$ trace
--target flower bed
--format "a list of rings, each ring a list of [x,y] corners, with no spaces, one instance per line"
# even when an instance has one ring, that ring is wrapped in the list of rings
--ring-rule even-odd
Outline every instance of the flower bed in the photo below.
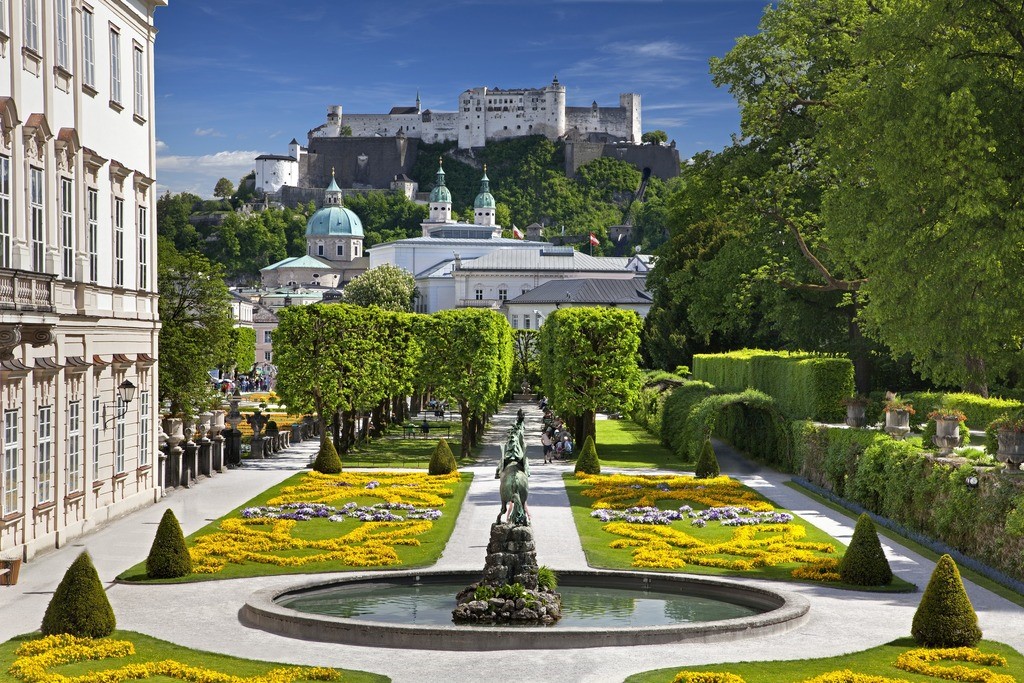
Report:
[[[613,550],[629,550],[629,566],[646,569],[681,569],[710,568],[735,572],[747,572],[778,568],[776,572],[762,572],[775,577],[822,581],[838,580],[833,557],[837,544],[815,528],[810,538],[807,525],[790,513],[779,510],[752,490],[727,477],[700,480],[690,476],[656,475],[581,475],[579,479],[579,495],[593,500],[587,516],[599,524],[604,546]],[[585,543],[596,535],[581,526],[580,533]]]

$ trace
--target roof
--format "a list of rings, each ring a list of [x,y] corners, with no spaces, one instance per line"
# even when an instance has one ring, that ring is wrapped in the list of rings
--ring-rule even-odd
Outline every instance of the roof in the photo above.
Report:
[[[549,246],[549,243],[499,237],[483,239],[423,237],[416,237],[380,243],[368,249],[368,251],[391,245],[407,245],[411,246],[420,245],[456,246],[470,245],[475,246],[518,247],[523,248],[539,248]],[[481,226],[471,226],[479,228]]]
[[[289,161],[294,162],[297,160],[295,158],[289,155],[262,154],[254,159],[257,160],[272,160]]]
[[[414,276],[416,280],[429,278],[450,277],[455,263],[454,259],[446,259],[422,271]]]
[[[351,210],[342,206],[330,205],[317,210],[307,221],[306,236],[324,235],[329,236],[341,236],[348,235],[361,237],[364,235],[361,221],[357,215]]]
[[[653,300],[651,294],[644,289],[643,280],[635,280],[586,278],[582,279],[556,280],[549,281],[519,296],[509,300],[507,304],[532,304],[551,303],[592,304],[599,305],[652,304]]]
[[[391,109],[389,113],[390,115],[405,114],[418,114],[419,112],[418,108],[414,106],[396,106]]]
[[[310,255],[305,255],[298,257],[290,257],[261,269],[261,272],[265,271],[276,270],[284,267],[293,268],[306,268],[320,270],[334,270],[335,266],[323,259]]]
[[[528,271],[619,272],[632,275],[630,271],[626,270],[621,259],[614,259],[595,257],[574,250],[554,248],[548,245],[541,249],[498,249],[488,254],[463,263],[462,270],[485,271],[501,271],[505,270]]]

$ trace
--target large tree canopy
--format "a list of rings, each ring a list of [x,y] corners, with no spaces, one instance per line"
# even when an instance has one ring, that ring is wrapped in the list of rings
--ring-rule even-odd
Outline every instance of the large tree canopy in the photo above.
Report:
[[[412,312],[417,292],[414,278],[409,272],[398,266],[390,264],[384,264],[367,271],[355,278],[344,287],[343,294],[345,302],[363,306],[375,305],[391,311]]]

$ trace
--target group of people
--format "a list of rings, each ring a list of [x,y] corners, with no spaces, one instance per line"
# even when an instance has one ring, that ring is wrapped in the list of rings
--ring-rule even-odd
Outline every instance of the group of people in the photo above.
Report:
[[[541,406],[544,410],[543,423],[543,431],[541,437],[541,443],[543,447],[544,463],[550,463],[557,459],[567,459],[571,457],[574,447],[571,435],[565,427],[564,422],[561,418],[556,418],[546,406],[546,401],[542,401]]]

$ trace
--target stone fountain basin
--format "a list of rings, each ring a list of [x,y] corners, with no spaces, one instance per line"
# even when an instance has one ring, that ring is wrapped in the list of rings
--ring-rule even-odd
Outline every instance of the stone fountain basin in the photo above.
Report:
[[[428,626],[394,624],[305,613],[280,605],[278,599],[330,588],[368,583],[400,586],[438,582],[453,585],[453,607],[455,592],[480,578],[479,572],[390,572],[358,577],[313,581],[285,589],[268,589],[255,592],[240,611],[240,620],[246,625],[290,638],[373,647],[434,650],[475,651],[522,649],[562,649],[663,644],[689,642],[722,642],[786,632],[801,624],[807,617],[810,602],[798,594],[744,583],[688,575],[588,570],[559,572],[559,584],[592,588],[617,588],[691,594],[746,605],[763,611],[753,616],[705,622],[643,627],[594,627],[462,625]]]

